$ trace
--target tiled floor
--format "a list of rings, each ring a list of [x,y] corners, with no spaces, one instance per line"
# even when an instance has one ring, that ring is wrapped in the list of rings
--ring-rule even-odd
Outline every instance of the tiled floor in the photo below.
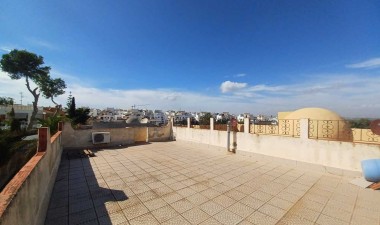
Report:
[[[359,188],[348,183],[350,179],[331,175],[306,171],[275,162],[256,161],[255,158],[230,154],[200,145],[183,142],[167,142],[134,146],[118,149],[98,150],[94,158],[69,159],[63,155],[46,219],[45,225],[74,224],[225,224],[375,224],[380,225],[380,192]]]

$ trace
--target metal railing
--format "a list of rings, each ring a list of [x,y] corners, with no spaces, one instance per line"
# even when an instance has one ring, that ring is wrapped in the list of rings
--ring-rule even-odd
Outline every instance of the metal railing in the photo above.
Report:
[[[300,124],[299,120],[294,119],[291,119],[287,120],[279,120],[277,124],[263,125],[255,124],[251,124],[250,127],[250,133],[255,134],[256,134],[277,135],[295,137],[299,137],[300,135]]]
[[[308,125],[308,138],[311,139],[327,140],[342,141],[360,143],[380,144],[380,135],[376,135],[369,129],[351,128],[350,121],[344,120],[309,120]],[[296,119],[280,119],[277,124],[250,124],[249,128],[250,134],[271,135],[293,137],[300,138],[300,120]],[[227,130],[227,124],[214,124],[214,130],[225,131]],[[191,128],[200,129],[210,129],[210,125],[191,125]],[[244,124],[238,124],[238,127],[232,128],[237,132],[244,132]]]
[[[373,133],[370,129],[363,129],[353,128],[352,131],[353,141],[356,142],[369,143],[380,144],[380,135],[377,135]]]
[[[361,143],[365,143],[380,144],[380,136],[375,134],[369,129],[351,128],[349,121],[343,120],[309,120],[309,139],[318,139],[333,140],[353,142]]]
[[[308,138],[313,139],[323,139],[334,140],[347,141],[351,141],[353,140],[352,131],[350,127],[350,123],[348,121],[342,120],[309,120]]]

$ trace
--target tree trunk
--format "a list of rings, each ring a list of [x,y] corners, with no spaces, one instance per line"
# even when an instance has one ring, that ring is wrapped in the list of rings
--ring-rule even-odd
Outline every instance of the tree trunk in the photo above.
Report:
[[[53,115],[53,117],[57,116],[58,114],[61,110],[62,106],[57,104],[54,100],[52,96],[51,99],[51,100],[55,105],[56,110],[55,111]]]
[[[30,93],[32,94],[34,98],[33,105],[33,111],[31,116],[30,121],[27,127],[27,130],[31,130],[33,128],[33,124],[38,111],[38,103],[39,95],[41,94],[37,94],[37,91],[38,87],[33,90],[31,90],[29,83],[28,77],[26,77],[26,85]]]

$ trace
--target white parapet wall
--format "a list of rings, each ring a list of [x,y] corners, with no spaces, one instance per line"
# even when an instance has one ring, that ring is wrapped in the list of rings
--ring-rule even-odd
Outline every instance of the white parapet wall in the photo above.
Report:
[[[70,123],[65,123],[62,135],[62,144],[65,149],[89,148],[96,147],[103,147],[121,145],[127,145],[136,143],[140,142],[144,142],[167,141],[171,139],[171,127],[170,125],[163,127],[137,127],[115,128],[89,129],[79,130],[75,130],[72,128]],[[102,144],[92,144],[92,132],[110,132],[110,142]]]
[[[230,132],[230,138],[231,148],[233,148],[232,144],[236,141],[236,153],[241,154],[258,157],[273,157],[273,159],[286,161],[294,164],[312,169],[325,171],[341,175],[345,173],[356,172],[361,172],[361,161],[367,159],[376,158],[380,158],[380,145],[346,142],[322,140],[309,139],[303,135],[299,138],[289,137],[276,135],[262,135],[239,132]],[[221,131],[202,129],[196,129],[177,127],[173,127],[173,132],[176,140],[180,140],[220,147],[222,149],[227,150],[227,131]]]

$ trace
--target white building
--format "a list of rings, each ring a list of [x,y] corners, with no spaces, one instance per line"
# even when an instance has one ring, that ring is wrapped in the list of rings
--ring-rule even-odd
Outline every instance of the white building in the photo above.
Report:
[[[192,115],[190,113],[183,111],[179,111],[175,113],[174,121],[177,122],[181,122],[185,120],[187,120],[187,118],[192,118]]]
[[[253,116],[249,113],[242,113],[244,114],[239,114],[237,117],[238,122],[244,122],[244,118],[250,118]]]
[[[153,117],[154,118],[150,121],[156,124],[157,125],[162,125],[167,123],[168,121],[168,119],[164,112],[163,112],[160,110],[154,110]]]
[[[33,112],[33,105],[24,105],[14,104],[13,106],[15,113],[15,118],[20,120],[22,124],[22,125],[27,126],[30,122],[31,116]],[[10,106],[0,106],[0,116],[6,119],[8,119],[8,113],[11,112],[12,108],[12,105],[8,105]],[[36,115],[36,119],[43,119],[43,107],[38,107],[38,111]]]

